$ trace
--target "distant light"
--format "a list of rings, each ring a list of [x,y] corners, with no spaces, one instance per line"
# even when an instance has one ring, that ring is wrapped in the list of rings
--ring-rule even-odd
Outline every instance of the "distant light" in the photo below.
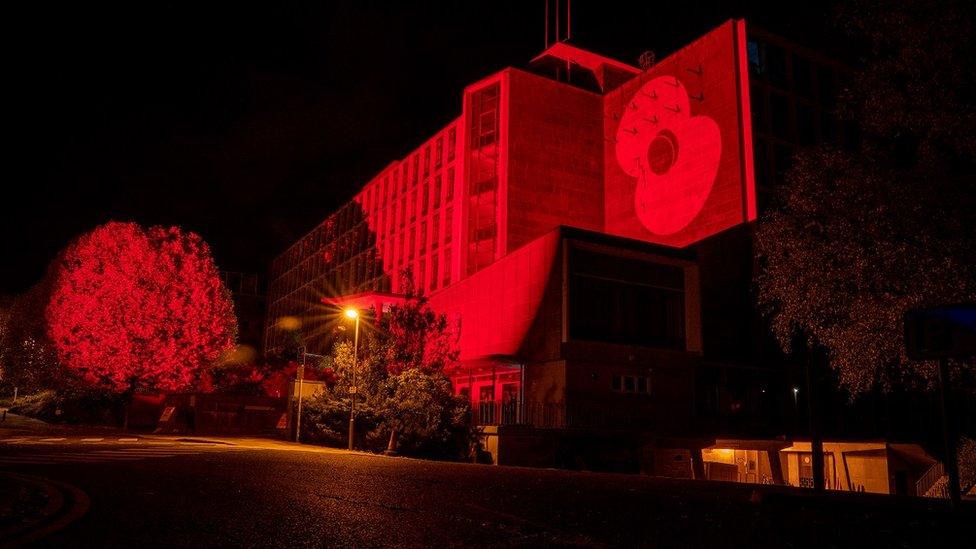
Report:
[[[799,389],[796,387],[794,387],[793,390],[794,394],[798,393]]]
[[[298,318],[290,316],[286,316],[278,319],[277,326],[281,329],[287,331],[296,331],[301,328],[301,322]]]
[[[357,310],[353,309],[346,309],[345,311],[345,315],[350,318],[352,319],[356,319],[359,315]]]

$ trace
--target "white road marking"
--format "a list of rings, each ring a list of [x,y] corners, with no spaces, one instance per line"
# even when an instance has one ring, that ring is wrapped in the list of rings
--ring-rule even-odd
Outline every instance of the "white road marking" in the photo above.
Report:
[[[72,463],[97,463],[168,458],[183,455],[191,455],[220,452],[236,449],[231,446],[188,446],[170,445],[165,447],[156,446],[152,447],[143,446],[135,448],[127,448],[66,452],[46,452],[35,454],[28,454],[0,456],[0,467],[7,465],[48,465]],[[50,445],[34,441],[38,445]]]
[[[40,439],[40,442],[57,442],[64,441],[67,439],[64,437],[58,437],[54,438],[48,438]]]
[[[118,442],[137,442],[140,440],[137,438],[120,438],[119,437]]]
[[[54,465],[63,462],[46,459],[38,459],[22,458],[15,460],[8,460],[6,459],[0,460],[0,466],[7,465],[20,465],[24,464],[31,465]]]
[[[89,442],[101,442],[105,440],[104,438],[84,438],[80,439],[80,442],[84,443]]]

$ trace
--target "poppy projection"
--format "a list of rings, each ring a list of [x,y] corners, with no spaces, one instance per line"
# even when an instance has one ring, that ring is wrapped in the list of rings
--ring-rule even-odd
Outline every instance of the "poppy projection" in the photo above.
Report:
[[[726,23],[653,66],[605,97],[606,189],[605,216],[607,232],[619,235],[682,248],[730,227],[756,219],[751,122],[744,20],[733,20]]]

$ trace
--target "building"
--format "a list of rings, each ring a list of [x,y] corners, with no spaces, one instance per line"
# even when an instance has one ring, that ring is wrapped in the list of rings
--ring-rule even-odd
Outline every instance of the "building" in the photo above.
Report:
[[[257,274],[228,271],[221,271],[220,276],[224,285],[230,292],[237,321],[237,339],[239,344],[249,346],[256,355],[260,354],[262,347],[265,329],[266,297],[266,291],[262,279]]]
[[[468,396],[493,460],[514,463],[559,463],[684,476],[702,468],[703,449],[715,446],[717,433],[765,435],[782,432],[781,412],[794,404],[781,371],[774,368],[749,297],[752,257],[748,225],[767,202],[770,188],[785,169],[794,146],[821,141],[848,142],[854,134],[837,123],[835,100],[844,68],[828,59],[735,20],[729,21],[657,63],[636,67],[557,41],[523,68],[506,68],[464,88],[462,114],[410,154],[381,170],[353,199],[274,260],[270,272],[266,349],[284,346],[287,337],[272,320],[299,317],[309,349],[324,353],[331,338],[322,321],[322,303],[379,304],[395,300],[408,284],[430,296],[432,306],[460,322],[462,367],[451,375],[457,392]]]

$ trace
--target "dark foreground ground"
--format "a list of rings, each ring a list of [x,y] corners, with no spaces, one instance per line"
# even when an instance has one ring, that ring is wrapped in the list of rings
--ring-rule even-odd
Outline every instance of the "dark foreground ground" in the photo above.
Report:
[[[318,449],[309,452],[289,444],[242,441],[232,445],[173,438],[78,434],[16,437],[0,433],[0,470],[0,487],[21,486],[20,515],[0,522],[0,532],[20,523],[18,536],[44,534],[34,544],[56,547],[97,546],[161,547],[184,546],[546,546],[555,545],[600,546],[824,547],[837,546],[890,547],[970,547],[976,515],[972,506],[953,513],[938,501],[839,493],[817,499],[800,490],[772,489],[757,499],[752,485],[683,481],[630,476],[431,462]],[[60,509],[43,519],[29,504],[33,496],[35,507],[58,504]]]

